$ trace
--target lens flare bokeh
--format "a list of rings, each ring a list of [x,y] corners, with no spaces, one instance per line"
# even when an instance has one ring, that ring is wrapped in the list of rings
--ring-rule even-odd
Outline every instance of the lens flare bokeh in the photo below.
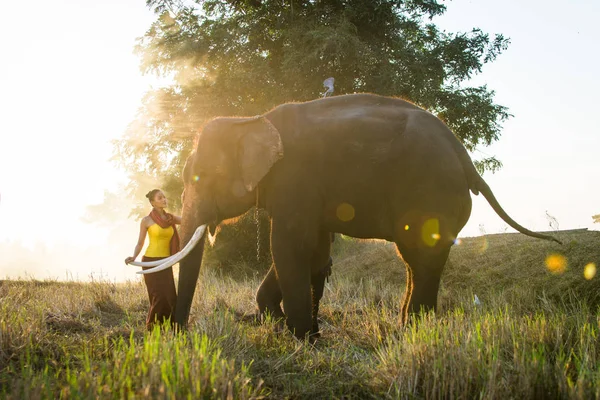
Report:
[[[594,278],[596,274],[597,270],[596,265],[593,263],[588,263],[584,268],[584,277],[586,280],[590,280]]]
[[[554,274],[560,274],[564,273],[567,267],[567,259],[563,255],[557,254],[551,254],[546,258],[545,263],[546,266],[549,271]]]
[[[347,222],[353,220],[355,216],[355,210],[353,206],[347,203],[342,203],[337,207],[336,211],[336,215],[338,219],[344,222]]]
[[[434,247],[437,243],[441,237],[440,234],[440,226],[438,218],[431,218],[427,220],[423,225],[421,233],[422,239],[425,244],[430,247]]]

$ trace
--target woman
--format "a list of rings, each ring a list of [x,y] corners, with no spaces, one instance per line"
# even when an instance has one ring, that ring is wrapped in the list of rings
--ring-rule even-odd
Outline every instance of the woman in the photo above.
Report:
[[[179,251],[179,237],[175,224],[181,224],[181,217],[170,214],[165,211],[167,204],[167,199],[162,191],[157,188],[145,194],[153,208],[149,215],[141,219],[139,237],[132,256],[125,259],[126,264],[134,261],[141,251],[144,245],[146,233],[149,237],[149,245],[141,261],[153,261],[165,258]],[[156,273],[144,275],[144,280],[147,287],[150,303],[150,307],[146,321],[146,328],[151,331],[155,322],[161,323],[171,319],[176,305],[176,293],[172,269],[172,267]]]

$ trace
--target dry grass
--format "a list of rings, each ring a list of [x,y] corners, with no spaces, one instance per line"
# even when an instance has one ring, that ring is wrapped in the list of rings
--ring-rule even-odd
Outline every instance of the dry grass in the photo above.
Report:
[[[127,284],[23,281],[0,282],[0,398],[334,398],[600,398],[600,275],[588,281],[583,276],[583,267],[590,262],[600,266],[600,233],[564,233],[563,247],[518,235],[486,236],[487,249],[482,238],[467,239],[454,249],[444,274],[438,315],[425,317],[406,330],[398,326],[398,307],[402,294],[404,271],[392,245],[380,242],[338,239],[335,244],[333,278],[327,285],[321,314],[323,337],[315,346],[296,340],[272,320],[260,325],[236,321],[236,313],[255,312],[254,295],[261,276],[231,276],[209,264],[203,271],[194,303],[190,330],[182,335],[168,330],[143,332],[147,301],[145,289],[141,281]],[[545,266],[546,257],[559,252],[569,263],[563,274],[552,274]],[[480,305],[473,304],[474,293],[481,301]]]

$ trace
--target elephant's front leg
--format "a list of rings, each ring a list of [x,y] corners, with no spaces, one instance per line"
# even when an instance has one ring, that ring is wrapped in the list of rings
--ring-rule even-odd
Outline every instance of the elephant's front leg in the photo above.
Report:
[[[268,314],[277,319],[285,317],[280,305],[282,298],[281,291],[274,267],[272,266],[258,289],[256,298],[259,309],[259,314],[261,318]],[[323,295],[325,282],[331,271],[331,267],[332,263],[331,258],[323,269],[318,272],[313,274],[311,278],[312,300],[312,326],[310,334],[315,337],[319,336],[318,316],[320,301]]]
[[[278,280],[281,291],[287,326],[298,338],[303,339],[311,332],[312,323],[311,263],[317,242],[318,230],[312,235],[307,231],[305,224],[295,224],[287,220],[280,221],[273,219],[272,224],[271,239],[272,253]]]
[[[311,279],[312,299],[312,321],[311,336],[316,337],[320,336],[318,321],[319,306],[323,295],[325,282],[331,273],[332,260],[329,256],[329,248],[327,248],[324,258],[322,253],[318,252],[315,256],[312,266],[313,267]],[[269,314],[275,318],[284,318],[285,316],[280,305],[282,298],[281,291],[274,267],[272,265],[257,292],[256,298],[259,309],[259,313],[262,318],[265,314]],[[322,261],[327,258],[326,262]]]

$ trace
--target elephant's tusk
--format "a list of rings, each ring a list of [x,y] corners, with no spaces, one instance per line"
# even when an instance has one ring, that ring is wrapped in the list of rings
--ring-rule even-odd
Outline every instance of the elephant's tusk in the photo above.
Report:
[[[127,265],[131,265],[141,267],[154,267],[162,264],[169,261],[169,260],[174,258],[177,254],[173,254],[175,255],[169,256],[169,257],[154,261],[147,261],[143,262],[133,261]]]
[[[166,259],[159,260],[160,265],[153,267],[155,268],[139,271],[136,274],[148,274],[158,272],[169,268],[180,261],[193,249],[203,236],[206,229],[207,225],[202,225],[197,228],[191,239],[181,251]]]
[[[139,262],[135,261],[129,263],[128,265],[132,265],[140,267],[155,267],[171,261],[172,260],[176,258],[181,251],[185,250],[185,248],[179,252],[166,258],[154,261]],[[196,236],[196,235],[198,231],[202,226],[196,230],[196,231],[194,235],[190,240],[190,242],[192,242]],[[186,247],[187,249],[187,244]]]

